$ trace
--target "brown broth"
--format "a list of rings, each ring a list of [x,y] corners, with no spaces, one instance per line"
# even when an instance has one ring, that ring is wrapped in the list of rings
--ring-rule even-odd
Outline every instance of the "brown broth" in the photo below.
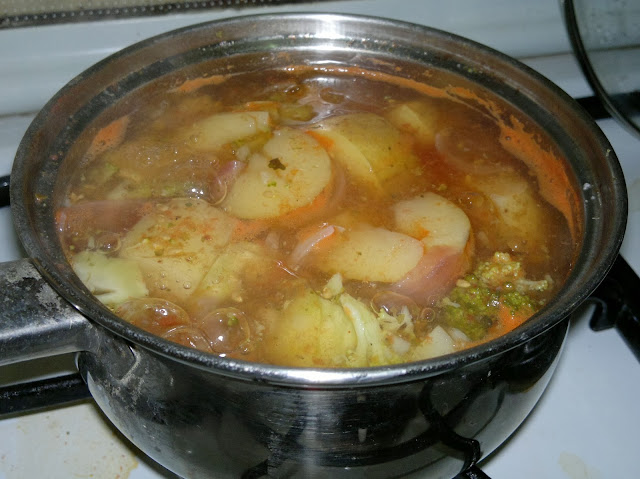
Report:
[[[408,86],[361,75],[290,68],[187,83],[181,87],[146,95],[126,112],[94,134],[57,216],[65,254],[89,289],[118,315],[144,329],[185,345],[233,358],[297,366],[351,367],[419,360],[468,347],[514,329],[544,305],[566,279],[575,250],[573,219],[539,192],[542,173],[528,168],[542,161],[524,159],[531,151],[517,155],[504,149],[504,129],[488,112],[443,95],[435,97]]]

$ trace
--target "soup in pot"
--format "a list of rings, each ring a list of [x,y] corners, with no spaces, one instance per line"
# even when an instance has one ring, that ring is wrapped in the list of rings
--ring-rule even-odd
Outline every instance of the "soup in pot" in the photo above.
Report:
[[[221,356],[280,365],[310,367],[364,367],[422,360],[454,352],[495,338],[519,326],[546,304],[568,277],[577,243],[566,178],[558,177],[557,167],[526,141],[526,128],[513,119],[508,129],[483,108],[408,83],[387,81],[361,70],[290,68],[196,79],[148,95],[92,135],[55,218],[64,250],[75,272],[91,292],[122,319],[163,338]]]

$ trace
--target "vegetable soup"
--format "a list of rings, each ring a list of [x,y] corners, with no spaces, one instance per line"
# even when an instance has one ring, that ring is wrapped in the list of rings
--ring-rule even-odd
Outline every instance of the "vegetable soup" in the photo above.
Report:
[[[295,67],[201,78],[150,93],[92,133],[56,218],[61,240],[68,261],[90,292],[120,317],[138,327],[169,340],[221,356],[280,365],[311,367],[365,367],[428,359],[488,341],[519,326],[547,303],[568,276],[578,242],[565,190],[549,151],[527,147],[526,128],[514,118],[506,127],[477,102],[456,101],[452,96],[359,70]],[[545,183],[548,176],[555,177],[555,185]]]

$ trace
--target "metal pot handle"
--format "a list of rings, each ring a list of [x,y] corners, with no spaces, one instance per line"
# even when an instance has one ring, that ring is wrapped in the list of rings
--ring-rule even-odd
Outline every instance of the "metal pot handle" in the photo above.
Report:
[[[38,271],[32,259],[24,259],[0,264],[0,302],[3,306],[0,316],[0,366],[26,360],[85,350],[90,348],[96,333],[94,326],[70,304],[59,295],[48,283]]]
[[[36,268],[31,258],[0,264],[0,351],[0,366],[40,358],[75,352],[93,350],[92,345],[97,344],[97,328],[54,290]],[[0,388],[0,414],[12,413],[60,403],[89,396],[88,391],[78,374],[53,379]]]
[[[638,294],[640,290],[640,279],[632,267],[631,267],[620,254],[609,272],[597,289],[590,296],[589,301],[596,306],[590,321],[590,326],[595,332],[615,327],[638,360],[640,362],[640,298]]]

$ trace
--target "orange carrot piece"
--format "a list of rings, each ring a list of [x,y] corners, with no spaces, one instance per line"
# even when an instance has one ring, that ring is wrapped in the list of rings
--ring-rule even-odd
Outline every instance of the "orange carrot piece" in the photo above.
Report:
[[[325,135],[324,135],[318,131],[314,130],[306,130],[306,133],[312,136],[326,151],[330,151],[333,147],[334,141]]]
[[[126,115],[116,120],[99,130],[93,139],[91,144],[87,151],[88,156],[94,156],[119,145],[124,139],[130,120],[130,116]]]
[[[269,228],[269,222],[265,220],[238,220],[235,224],[232,233],[232,238],[235,240],[250,240],[258,236]]]
[[[228,79],[230,75],[215,75],[208,77],[201,77],[188,80],[172,90],[170,91],[172,92],[189,93],[195,91],[204,86],[211,85],[217,85],[222,83]]]
[[[527,320],[531,316],[531,312],[527,309],[516,311],[509,307],[503,304],[500,304],[498,312],[498,316],[499,322],[497,327],[500,328],[500,334],[506,334],[519,326]]]

